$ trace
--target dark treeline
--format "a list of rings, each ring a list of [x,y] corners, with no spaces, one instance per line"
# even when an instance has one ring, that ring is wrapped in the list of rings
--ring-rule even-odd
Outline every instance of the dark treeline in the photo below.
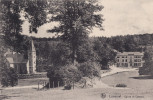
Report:
[[[128,52],[140,51],[140,52],[144,50],[145,46],[148,46],[153,45],[153,34],[143,34],[139,35],[132,35],[120,36],[116,36],[108,38],[104,37],[96,37],[105,44],[108,44],[109,45],[114,49],[121,52],[125,51]]]

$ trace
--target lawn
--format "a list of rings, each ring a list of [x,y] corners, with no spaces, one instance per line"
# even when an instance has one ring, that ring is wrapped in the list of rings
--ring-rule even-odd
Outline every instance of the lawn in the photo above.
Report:
[[[149,77],[145,76],[147,77],[141,76],[139,76],[138,71],[137,69],[136,71],[124,72],[123,72],[109,76],[105,77],[102,78],[102,81],[107,84],[111,86],[116,86],[116,84],[126,84],[128,88],[136,89],[149,90],[147,89],[152,90],[153,90],[153,78],[152,78],[148,76]]]
[[[67,90],[63,90],[60,88],[45,90],[38,91],[38,90],[34,88],[30,88],[13,90],[5,90],[3,91],[3,100],[4,100],[4,97],[8,99],[6,100],[152,100],[153,96],[153,79],[146,77],[145,79],[143,76],[143,78],[138,75],[137,71],[133,71],[129,72],[124,72],[104,77],[102,79],[103,82],[113,87],[114,86],[117,84],[122,83],[126,84],[127,86],[127,88],[113,88],[109,87],[105,88],[93,88],[81,89]],[[1,99],[2,99],[2,98],[0,95]]]

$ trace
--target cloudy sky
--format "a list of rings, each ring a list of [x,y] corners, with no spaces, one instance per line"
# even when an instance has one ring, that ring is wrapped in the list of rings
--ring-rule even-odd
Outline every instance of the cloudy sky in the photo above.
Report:
[[[103,26],[105,30],[104,31],[100,31],[100,30],[95,28],[91,34],[89,35],[92,36],[105,36],[107,37],[119,35],[135,34],[152,33],[153,33],[153,0],[99,0],[99,1],[104,7],[103,11],[101,12],[104,16],[105,22],[104,20]],[[50,28],[47,26],[51,26],[54,24],[47,24],[43,26],[39,28],[38,32],[39,33],[34,36],[41,37],[45,37],[52,36],[54,35],[45,31]],[[26,21],[23,26],[24,27],[23,32],[23,34],[28,34],[28,24]]]

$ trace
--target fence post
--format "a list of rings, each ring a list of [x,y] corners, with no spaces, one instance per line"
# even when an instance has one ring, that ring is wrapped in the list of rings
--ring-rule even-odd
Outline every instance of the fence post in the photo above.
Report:
[[[0,89],[1,91],[1,96],[2,94],[2,89]]]
[[[45,84],[43,80],[43,88],[44,90],[44,86]]]
[[[54,80],[53,82],[53,89],[54,87]]]
[[[74,80],[73,82],[73,90],[74,88]]]
[[[58,82],[58,89],[59,87],[59,80]]]
[[[85,89],[86,87],[86,79],[85,81]]]
[[[50,88],[50,79],[49,81],[49,90]]]
[[[46,85],[46,80],[45,82],[45,87]]]

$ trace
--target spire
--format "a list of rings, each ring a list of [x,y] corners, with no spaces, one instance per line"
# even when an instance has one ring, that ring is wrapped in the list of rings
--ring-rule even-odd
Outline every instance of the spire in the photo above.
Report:
[[[31,42],[31,50],[32,52],[35,51],[33,52],[37,51],[35,49],[35,47],[32,39]]]

